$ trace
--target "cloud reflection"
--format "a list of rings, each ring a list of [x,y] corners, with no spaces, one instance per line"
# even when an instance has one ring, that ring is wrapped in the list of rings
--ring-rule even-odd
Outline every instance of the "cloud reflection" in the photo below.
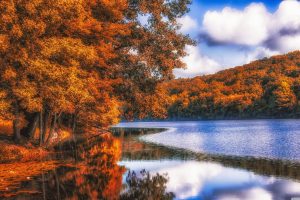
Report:
[[[193,199],[226,200],[267,200],[272,199],[276,200],[285,199],[285,198],[300,195],[300,183],[269,177],[259,176],[249,171],[225,167],[220,164],[211,162],[183,161],[166,160],[162,161],[123,161],[118,164],[123,165],[131,170],[138,171],[145,169],[152,174],[160,173],[161,174],[168,173],[169,181],[167,184],[167,190],[175,193],[177,199]]]

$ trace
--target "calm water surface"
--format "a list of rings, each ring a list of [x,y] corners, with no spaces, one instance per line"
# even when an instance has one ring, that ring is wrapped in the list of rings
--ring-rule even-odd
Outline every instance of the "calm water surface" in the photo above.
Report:
[[[119,162],[120,165],[124,165],[128,170],[133,170],[138,171],[144,169],[148,170],[153,174],[159,173],[162,174],[167,173],[169,178],[167,185],[167,190],[175,193],[177,199],[192,199],[233,200],[237,199],[244,200],[280,200],[291,199],[294,197],[300,197],[300,169],[299,165],[300,157],[300,120],[251,120],[247,121],[211,121],[189,122],[147,122],[121,123],[117,127],[128,131],[140,128],[167,128],[159,133],[142,135],[136,138],[136,142],[141,141],[145,142],[153,148],[159,144],[160,152],[158,155],[150,151],[151,148],[146,148],[134,154],[129,151],[133,149],[129,147],[126,155],[126,147],[123,153],[123,161]],[[161,153],[168,148],[173,149],[170,153]],[[148,149],[148,154],[143,154],[144,150]],[[187,154],[182,153],[186,150]]]
[[[210,121],[188,122],[150,122],[122,123],[117,126],[120,127],[147,127],[152,128],[159,127],[168,128],[169,130],[156,134],[140,137],[144,141],[151,142],[168,146],[181,148],[204,153],[239,156],[248,156],[290,160],[296,161],[300,161],[300,120],[246,120],[244,121]]]

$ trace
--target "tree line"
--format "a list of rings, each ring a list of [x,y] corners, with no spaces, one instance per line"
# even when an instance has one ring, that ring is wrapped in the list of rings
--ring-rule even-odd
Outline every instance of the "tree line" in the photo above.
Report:
[[[156,118],[155,112],[159,110],[162,113],[161,118],[175,119],[230,119],[253,118],[300,118],[300,51],[296,51],[284,55],[280,55],[262,59],[245,65],[222,71],[212,75],[200,76],[189,79],[177,79],[165,82],[159,85],[160,92],[155,100],[160,107],[154,111],[149,113],[148,118]]]
[[[0,119],[5,120],[11,120],[13,124],[13,133],[15,141],[19,142],[23,138],[32,139],[35,132],[39,129],[39,141],[40,145],[47,143],[55,130],[61,127],[68,127],[74,132],[87,130],[92,127],[104,127],[118,122],[121,115],[129,119],[138,116],[143,117],[152,107],[142,99],[156,93],[157,84],[173,78],[172,69],[184,67],[181,58],[186,55],[185,45],[195,43],[187,36],[178,32],[180,27],[176,20],[187,12],[191,0],[158,0],[154,2],[146,0],[70,0],[66,1],[56,0],[1,0],[0,6]],[[146,24],[141,22],[143,17],[148,19]]]

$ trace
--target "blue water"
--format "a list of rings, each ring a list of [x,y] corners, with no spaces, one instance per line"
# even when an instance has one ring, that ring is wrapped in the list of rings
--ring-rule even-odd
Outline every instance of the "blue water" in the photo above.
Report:
[[[300,161],[300,120],[225,120],[221,121],[211,121],[169,122],[143,122],[121,123],[116,127],[132,127],[153,128],[157,127],[169,129],[167,131],[155,134],[143,136],[139,139],[146,141],[173,147],[182,148],[197,152],[213,154],[240,156],[245,156],[260,157],[274,159],[279,159],[296,161]]]

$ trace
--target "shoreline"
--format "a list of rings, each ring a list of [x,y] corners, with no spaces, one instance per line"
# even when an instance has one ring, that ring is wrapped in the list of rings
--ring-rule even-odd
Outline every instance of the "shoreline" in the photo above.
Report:
[[[225,166],[247,170],[249,170],[262,175],[270,175],[283,178],[290,178],[300,180],[300,161],[270,158],[261,157],[245,156],[240,156],[221,154],[213,154],[202,152],[204,153],[193,151],[188,149],[165,145],[163,144],[145,141],[140,139],[141,136],[149,135],[154,134],[159,134],[170,129],[161,130],[161,128],[156,128],[159,129],[155,132],[153,132],[155,128],[143,128],[143,134],[137,133],[137,129],[141,129],[138,127],[116,127],[119,129],[124,129],[124,134],[117,134],[121,137],[132,136],[132,140],[154,148],[164,149],[168,152],[175,152],[175,157],[182,155],[184,160],[207,161],[218,162]],[[144,132],[148,129],[151,133]],[[114,136],[118,137],[117,135]]]
[[[105,132],[101,130],[99,133],[92,133],[80,134],[74,135],[68,131],[62,130],[63,134],[56,138],[53,138],[51,144],[44,146],[36,146],[35,144],[29,143],[21,144],[17,144],[9,140],[5,139],[0,140],[0,146],[2,147],[0,150],[0,164],[12,164],[20,162],[24,163],[25,162],[43,161],[50,160],[51,155],[57,153],[57,148],[59,145],[63,145],[68,142],[73,142],[75,138],[75,140],[79,142],[83,141],[96,136],[102,136],[109,132],[107,131]]]
[[[264,120],[300,120],[300,117],[290,118],[271,118],[265,117],[267,118],[261,117],[263,118],[233,118],[215,119],[192,119],[194,118],[188,119],[165,119],[160,120],[158,119],[148,120],[144,120],[124,121],[119,122],[121,123],[130,123],[147,122],[199,122],[204,121],[202,122],[211,121],[247,121]]]
[[[114,129],[125,129],[121,131],[127,132],[125,131],[130,131],[129,135],[134,135],[138,141],[148,144],[159,146],[162,146],[166,148],[175,149],[181,151],[189,152],[193,154],[197,154],[206,155],[209,157],[224,157],[240,159],[244,158],[246,159],[263,160],[267,160],[277,162],[283,162],[293,164],[299,164],[300,166],[300,160],[293,160],[285,159],[262,157],[248,156],[244,156],[225,154],[217,153],[201,152],[195,151],[185,148],[167,145],[160,143],[153,142],[141,139],[141,137],[148,135],[161,134],[169,131],[173,131],[177,129],[173,127],[169,128],[165,127],[142,127],[144,128],[138,127],[114,127]],[[142,134],[140,133],[136,133],[140,130],[137,129],[143,129],[140,131],[144,132]],[[145,131],[152,131],[149,133],[145,133]],[[125,133],[124,137],[125,136],[129,133]]]

